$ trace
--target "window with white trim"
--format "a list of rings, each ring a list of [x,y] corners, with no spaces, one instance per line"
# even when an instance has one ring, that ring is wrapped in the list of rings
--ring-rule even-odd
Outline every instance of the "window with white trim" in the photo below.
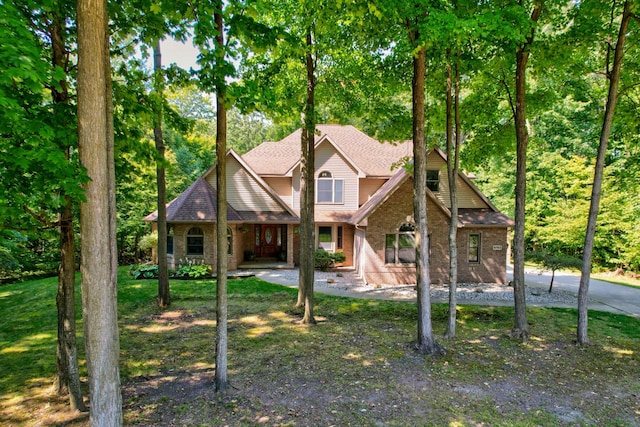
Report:
[[[385,239],[385,263],[390,264],[411,264],[415,263],[415,225],[410,223],[405,223],[400,226],[397,233],[393,234],[386,234]]]
[[[316,183],[316,203],[323,204],[344,204],[344,179],[335,179],[330,171],[322,171],[318,176]]]

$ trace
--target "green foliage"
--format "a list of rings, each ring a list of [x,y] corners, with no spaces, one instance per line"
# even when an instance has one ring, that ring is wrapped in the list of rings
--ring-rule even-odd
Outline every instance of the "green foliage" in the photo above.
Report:
[[[130,274],[135,280],[142,279],[158,279],[158,264],[153,264],[143,265],[139,266],[134,264],[130,268]]]
[[[212,269],[211,265],[203,264],[188,263],[184,265],[180,265],[173,275],[172,277],[190,279],[199,279],[207,277],[211,277]]]
[[[526,259],[537,263],[541,265],[545,268],[554,272],[560,269],[580,269],[582,260],[576,257],[560,254],[556,255],[545,251],[535,251],[533,252],[527,252],[525,256]]]
[[[140,249],[147,251],[151,250],[156,247],[157,247],[158,239],[158,235],[157,231],[153,231],[153,232],[144,236],[140,240],[138,245]]]
[[[330,268],[334,267],[335,264],[344,262],[346,259],[344,252],[329,252],[323,249],[316,249],[314,256],[314,264],[316,268],[322,271],[326,271]]]

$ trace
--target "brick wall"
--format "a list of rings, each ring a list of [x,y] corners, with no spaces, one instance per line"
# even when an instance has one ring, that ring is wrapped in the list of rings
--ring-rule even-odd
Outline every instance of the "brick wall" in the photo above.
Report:
[[[413,222],[413,192],[412,181],[408,180],[394,194],[369,217],[366,232],[367,243],[365,247],[365,280],[370,283],[381,284],[415,284],[415,264],[385,264],[385,234],[395,234],[402,223]],[[458,229],[458,282],[477,282],[506,283],[507,230],[500,228]],[[449,258],[448,241],[448,217],[432,200],[427,201],[428,218],[428,230],[430,238],[430,279],[432,283],[448,283]],[[472,264],[468,263],[468,240],[471,233],[480,234],[480,247],[481,263]]]

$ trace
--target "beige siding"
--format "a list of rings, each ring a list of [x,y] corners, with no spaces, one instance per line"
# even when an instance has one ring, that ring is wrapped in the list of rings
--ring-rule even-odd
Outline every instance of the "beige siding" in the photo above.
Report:
[[[386,179],[377,179],[366,178],[358,180],[360,185],[359,192],[359,198],[358,202],[360,206],[366,202],[386,181]]]
[[[292,178],[288,177],[271,177],[267,178],[263,178],[267,184],[271,187],[280,198],[290,206],[293,206],[293,199]]]
[[[241,211],[282,211],[282,207],[275,201],[268,192],[258,185],[254,178],[242,167],[238,161],[228,156],[227,169],[227,202],[235,209]],[[211,173],[206,180],[216,189],[215,173]]]
[[[320,172],[325,171],[330,171],[334,179],[344,179],[344,204],[316,204],[316,210],[321,211],[355,211],[358,207],[358,177],[357,172],[336,150],[329,142],[325,142],[316,148],[315,155],[315,177],[317,178]]]
[[[439,191],[435,193],[436,197],[447,207],[451,207],[447,174],[446,162],[435,152],[431,152],[428,157],[427,164],[427,170],[440,170],[439,185]],[[458,208],[486,208],[490,207],[486,203],[462,178],[458,177],[456,181],[458,194]]]
[[[296,167],[292,175],[292,206],[294,210],[299,211],[300,209],[300,180],[301,178],[300,167]]]

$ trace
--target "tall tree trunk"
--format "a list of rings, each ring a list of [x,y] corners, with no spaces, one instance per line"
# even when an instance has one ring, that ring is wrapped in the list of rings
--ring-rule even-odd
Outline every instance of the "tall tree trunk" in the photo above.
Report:
[[[316,83],[315,76],[315,66],[312,54],[313,41],[310,29],[306,36],[307,52],[305,58],[307,77],[307,99],[304,107],[303,122],[301,137],[301,185],[300,194],[301,230],[300,237],[301,243],[300,262],[299,289],[297,306],[305,308],[302,323],[309,324],[316,323],[313,312],[315,236],[315,191],[314,187],[315,159],[314,151],[315,141],[315,87]]]
[[[90,180],[85,186],[86,201],[81,206],[82,266],[82,300],[90,401],[90,424],[97,426],[122,426],[122,403],[119,374],[119,340],[117,320],[117,253],[115,246],[115,198],[112,115],[109,53],[108,16],[105,0],[77,0],[78,41],[78,129],[80,158]]]
[[[75,301],[75,239],[73,227],[73,204],[69,196],[63,195],[65,205],[59,217],[60,264],[58,278],[58,291],[56,301],[58,313],[57,370],[55,385],[56,392],[60,395],[69,394],[71,410],[86,411],[83,401],[79,375],[76,336]],[[50,30],[52,45],[53,66],[66,70],[66,52],[64,36],[64,20],[61,13],[57,12],[53,14]],[[59,90],[55,86],[52,90],[52,99],[54,104],[65,104],[69,102],[69,94],[67,82],[63,78],[60,82]],[[68,162],[70,158],[71,143],[65,149],[65,156]]]
[[[628,28],[632,16],[630,0],[626,0],[624,6],[623,13],[614,54],[613,67],[607,76],[609,80],[609,90],[600,137],[594,176],[588,221],[586,231],[578,295],[578,315],[577,338],[579,345],[585,345],[589,343],[588,334],[588,292],[591,269],[591,263],[598,211],[600,202],[606,152],[618,96],[618,88]]]
[[[459,150],[461,142],[459,108],[459,87],[460,75],[458,63],[456,61],[455,70],[455,80],[454,97],[453,101],[451,96],[452,86],[452,72],[450,64],[447,67],[447,145],[446,149],[447,153],[447,172],[449,187],[451,210],[451,218],[449,226],[449,313],[447,329],[446,328],[445,337],[450,338],[455,338],[457,301],[456,300],[458,268],[457,233],[458,223],[457,178],[459,167]],[[454,114],[455,129],[452,128],[451,117],[452,102],[454,105]]]
[[[154,138],[157,154],[156,165],[157,187],[157,208],[158,214],[157,221],[158,241],[157,246],[158,268],[158,297],[157,302],[159,307],[167,307],[171,305],[167,258],[167,233],[166,210],[166,189],[165,168],[164,164],[165,156],[165,148],[162,131],[163,95],[164,78],[162,74],[162,67],[160,43],[159,39],[154,47],[154,86],[155,92],[154,125]]]
[[[425,68],[426,48],[422,47],[413,58],[413,65],[414,71],[412,85],[413,109],[414,191],[413,197],[414,207],[414,218],[417,226],[415,234],[416,254],[416,273],[418,320],[418,334],[416,347],[420,354],[434,354],[442,351],[433,335],[431,315],[430,294],[429,251],[427,219],[426,172],[426,147],[424,129],[424,110]]]
[[[525,221],[526,187],[526,153],[528,141],[528,134],[526,126],[525,100],[526,94],[526,66],[529,52],[523,49],[518,49],[516,56],[516,112],[515,116],[516,138],[516,153],[517,163],[516,170],[515,208],[514,249],[514,277],[513,284],[514,292],[515,322],[512,331],[513,336],[524,342],[528,340],[529,332],[526,311],[526,286],[524,278],[524,249],[525,243],[524,239]]]
[[[529,50],[534,38],[536,28],[532,27],[531,32],[526,38],[526,42],[516,50],[516,94],[515,117],[516,145],[516,158],[517,162],[516,171],[515,208],[514,247],[514,281],[513,279],[515,317],[512,335],[523,342],[528,341],[529,333],[526,309],[526,286],[524,272],[525,241],[524,235],[525,227],[526,185],[526,156],[528,141],[528,135],[526,119],[526,69],[529,56]],[[531,21],[536,24],[541,14],[543,5],[541,1],[535,5],[531,17]]]
[[[227,253],[228,249],[227,230],[226,144],[227,129],[226,94],[226,84],[222,72],[216,85],[217,124],[216,135],[216,169],[217,203],[216,238],[217,242],[216,267],[217,278],[216,297],[216,356],[215,387],[217,392],[224,392],[228,388],[227,365],[227,353],[228,331],[227,319],[228,315],[227,294]],[[218,0],[214,16],[217,32],[215,37],[216,59],[216,68],[222,71],[225,58],[223,18],[223,5],[221,0]]]

